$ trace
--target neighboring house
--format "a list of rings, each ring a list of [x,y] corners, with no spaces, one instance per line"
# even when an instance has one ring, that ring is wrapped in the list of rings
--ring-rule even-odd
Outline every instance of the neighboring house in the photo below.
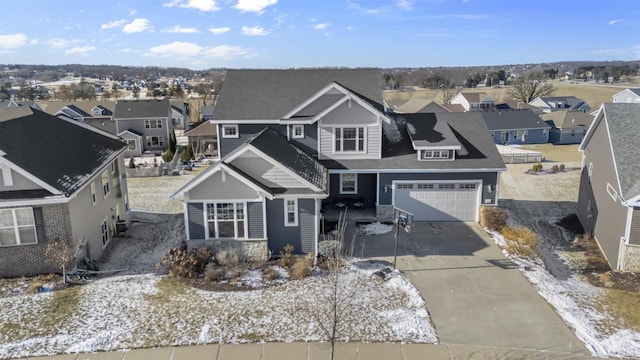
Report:
[[[203,158],[214,159],[218,159],[217,125],[207,120],[205,120],[191,126],[183,135],[188,137],[188,142],[190,145],[193,156],[197,159]]]
[[[37,102],[33,101],[16,101],[12,99],[8,99],[10,100],[6,102],[4,100],[0,101],[4,104],[7,104],[4,106],[11,107],[30,107],[34,108],[38,110],[42,110]]]
[[[126,145],[113,136],[104,133],[80,122],[62,119],[28,107],[0,108],[0,277],[11,277],[56,272],[60,269],[49,263],[44,254],[49,242],[59,239],[70,241],[72,248],[81,247],[80,259],[98,260],[114,234],[118,220],[127,222],[129,212],[126,179],[122,170],[123,155]]]
[[[203,105],[205,106],[201,106],[201,116],[200,120],[211,120],[213,115],[213,110],[214,106],[210,105]]]
[[[454,96],[451,100],[451,104],[453,105],[457,104],[462,106],[464,109],[464,111],[480,111],[489,110],[493,109],[495,105],[495,101],[491,96],[486,93],[480,92],[460,92]]]
[[[624,90],[613,95],[613,103],[640,103],[640,88],[628,88]]]
[[[534,144],[547,143],[549,140],[549,131],[551,126],[545,122],[531,110],[493,110],[491,111],[485,111],[480,113],[491,133],[491,136],[496,144],[508,145],[509,144]]]
[[[183,130],[191,123],[190,114],[190,107],[189,103],[182,100],[170,100],[171,114],[172,124],[172,128],[176,129]]]
[[[640,104],[614,103],[605,103],[596,117],[579,149],[583,154],[583,164],[579,192],[577,213],[586,233],[594,236],[612,269],[640,271],[640,176],[640,149],[637,138],[640,130]]]
[[[152,153],[159,154],[165,151],[169,146],[169,142],[174,139],[171,116],[172,110],[168,99],[151,99],[149,100],[119,100],[116,102],[113,117],[116,124],[116,133],[126,139],[130,147],[126,154],[128,156],[139,155],[143,153]],[[134,149],[131,148],[135,142],[131,141],[131,137],[129,133],[140,136],[141,146]],[[129,134],[124,134],[127,130]]]
[[[200,244],[204,241],[234,243],[264,257],[267,249],[277,255],[285,245],[292,244],[297,253],[316,253],[323,219],[336,220],[340,211],[349,208],[348,218],[387,221],[394,219],[394,206],[413,213],[415,221],[477,221],[481,204],[496,205],[499,173],[506,169],[483,121],[468,121],[457,114],[409,114],[393,116],[383,113],[380,73],[376,70],[360,69],[356,70],[228,70],[211,122],[218,125],[220,162],[206,170],[171,196],[185,202],[185,219],[188,244]]]
[[[541,114],[542,110],[535,106],[533,106],[523,101],[511,99],[499,104],[496,104],[495,109],[498,110],[530,110],[537,114]]]
[[[529,102],[530,105],[535,106],[541,109],[543,113],[548,113],[564,109],[575,111],[588,112],[591,108],[587,102],[574,96],[559,96],[555,97],[538,97]]]
[[[541,115],[541,118],[552,127],[549,131],[549,142],[557,145],[562,144],[577,144],[581,143],[586,133],[594,118],[593,114],[577,111],[561,110]]]
[[[412,99],[407,102],[396,109],[394,113],[398,114],[411,113],[447,113],[452,112],[448,108],[432,100],[424,99]]]
[[[116,101],[77,101],[73,102],[55,101],[41,101],[39,103],[43,111],[55,116],[65,119],[80,121],[112,134],[117,134],[115,121],[113,119],[113,113]]]

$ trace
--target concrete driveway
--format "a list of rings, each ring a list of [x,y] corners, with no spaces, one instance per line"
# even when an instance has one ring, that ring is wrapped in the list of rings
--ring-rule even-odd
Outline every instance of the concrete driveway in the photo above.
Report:
[[[554,311],[537,293],[529,282],[476,223],[415,223],[412,233],[400,232],[397,266],[421,292],[426,301],[441,343],[496,346],[511,348],[567,352],[585,355],[590,354],[581,342]],[[393,232],[382,235],[360,236],[356,238],[355,255],[393,262],[394,241]]]

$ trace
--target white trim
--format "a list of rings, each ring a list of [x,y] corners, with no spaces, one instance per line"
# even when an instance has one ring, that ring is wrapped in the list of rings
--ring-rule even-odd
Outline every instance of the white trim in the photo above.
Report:
[[[0,209],[0,211],[10,211],[13,225],[10,227],[3,227],[3,229],[13,229],[16,243],[15,244],[0,246],[0,248],[6,247],[19,246],[33,245],[39,243],[37,228],[35,218],[34,209],[31,207],[14,207],[10,208],[6,208]],[[18,222],[16,214],[16,210],[29,210],[33,223],[30,225],[18,225]],[[28,228],[33,226],[33,230],[35,237],[35,243],[22,243],[20,236],[20,228]]]
[[[496,172],[496,177],[495,192],[493,205],[497,206],[498,205],[499,195],[500,177],[502,175],[498,172],[497,174]]]
[[[378,172],[382,174],[397,173],[449,173],[447,172],[456,173],[470,173],[493,172],[504,172],[508,170],[506,168],[498,169],[482,168],[477,169],[328,169],[329,174],[333,174],[354,172],[363,173],[376,173]]]
[[[128,133],[140,139],[144,138],[143,137],[143,135],[139,135],[129,130],[125,130],[117,134],[119,138],[120,137],[125,133]]]
[[[633,217],[634,208],[632,207],[628,207],[627,210],[627,216],[626,220],[624,236],[626,245],[630,245],[629,242]]]
[[[315,194],[303,193],[305,194],[276,195],[273,196],[273,200],[278,199],[283,199],[302,198],[319,199],[323,199],[327,197],[326,193],[319,194]]]
[[[185,229],[185,233],[187,240],[191,240],[190,235],[189,219],[188,214],[188,204],[187,202],[183,202],[183,218]]]
[[[291,138],[296,139],[301,139],[305,137],[304,126],[305,125],[303,125],[296,124],[291,126],[292,131],[292,135]],[[296,130],[298,127],[301,131],[300,135],[296,135]],[[288,129],[290,128],[288,127],[287,127]]]
[[[368,135],[367,126],[359,125],[340,125],[336,126],[331,126],[332,132],[332,153],[338,155],[363,154],[368,154],[368,144],[367,139]],[[344,148],[344,128],[352,128],[356,129],[356,149],[358,148],[359,142],[360,140],[358,136],[360,128],[362,131],[362,136],[363,146],[361,150],[351,150],[345,151]],[[336,129],[341,129],[341,140],[340,144],[341,150],[336,150]]]
[[[319,233],[320,229],[319,229],[321,218],[321,199],[317,199],[314,201],[315,207],[314,211],[315,210],[314,214],[315,218],[314,229],[314,253],[315,257],[313,258],[317,258],[318,254],[318,243]]]
[[[70,202],[71,198],[67,198],[66,196],[62,195],[56,195],[51,197],[39,198],[35,199],[21,200],[0,201],[0,206],[34,206],[52,204],[64,204]]]
[[[351,93],[341,86],[339,86],[334,80],[332,82],[308,98],[283,116],[283,119],[287,119],[291,117],[311,104],[322,96],[326,94],[329,90],[334,89],[344,94],[345,95],[349,95],[347,94]],[[341,99],[337,101],[341,101]]]
[[[96,190],[95,181],[92,181],[90,185],[90,193],[92,206],[95,206],[97,203],[97,195]]]
[[[8,165],[4,165],[0,164],[0,169],[2,173],[3,183],[5,187],[10,187],[14,185],[11,170]]]
[[[267,216],[266,205],[266,201],[262,200],[262,208],[263,232],[263,238],[268,239],[267,224]]]
[[[613,200],[615,202],[617,201],[618,195],[616,190],[611,184],[607,182],[606,187],[606,191],[608,194]]]
[[[209,201],[203,203],[203,210],[205,225],[206,223],[204,240],[221,239],[231,239],[244,240],[248,239],[247,203],[244,201],[235,201],[223,199],[218,201]],[[219,204],[233,204],[233,220],[222,220],[218,219],[217,209]],[[233,226],[234,236],[230,237],[220,237],[219,230],[219,222],[233,222]],[[209,222],[214,222],[214,237],[209,237]],[[243,223],[242,227],[243,233],[243,237],[238,237],[238,221],[242,221]],[[238,219],[238,204],[242,204],[243,212],[243,219]],[[209,209],[208,205],[213,205],[213,220],[208,219]]]
[[[238,124],[224,124],[226,125],[221,125],[222,138],[239,138],[239,128]],[[235,130],[235,134],[233,135],[228,135],[225,133],[225,129],[229,128],[227,129],[233,129]]]
[[[357,194],[358,192],[358,173],[351,172],[349,173],[340,173],[339,176],[339,193],[342,194]],[[344,191],[343,188],[343,175],[353,175],[355,176],[354,185],[354,191]]]
[[[264,200],[264,198],[244,198],[238,199],[240,198],[236,198],[232,199],[190,199],[184,202],[191,203],[197,203],[201,202],[207,204],[205,203],[218,202],[260,202]]]
[[[9,160],[3,157],[0,157],[0,165],[4,164],[17,173],[25,177],[36,184],[55,195],[63,194],[62,192],[46,183],[30,173],[13,163]]]
[[[296,198],[292,199],[283,199],[284,219],[284,226],[287,227],[296,227],[298,226],[299,210],[298,204],[298,200],[299,199]],[[291,224],[288,220],[289,211],[288,210],[288,204],[291,200],[294,204],[294,220]]]
[[[102,247],[102,249],[106,248],[106,247],[109,243],[111,239],[110,236],[109,226],[108,225],[107,218],[103,218],[105,219],[100,223],[100,236]],[[103,224],[105,225],[106,231],[106,237],[107,241],[105,242],[103,239]]]
[[[416,150],[461,150],[463,146],[417,146],[413,145],[413,149]]]
[[[376,173],[376,205],[380,204],[379,203],[380,187],[380,172]]]

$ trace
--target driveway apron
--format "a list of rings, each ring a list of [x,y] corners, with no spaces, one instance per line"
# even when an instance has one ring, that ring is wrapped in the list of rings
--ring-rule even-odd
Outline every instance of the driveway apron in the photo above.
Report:
[[[573,352],[581,354],[589,354],[583,344],[563,322],[548,303],[540,297],[529,282],[476,223],[415,223],[411,233],[399,232],[399,238],[397,266],[419,290],[426,301],[441,343],[480,345],[551,351]],[[380,258],[392,264],[394,251],[393,232],[382,235],[357,237],[356,252],[366,257]]]

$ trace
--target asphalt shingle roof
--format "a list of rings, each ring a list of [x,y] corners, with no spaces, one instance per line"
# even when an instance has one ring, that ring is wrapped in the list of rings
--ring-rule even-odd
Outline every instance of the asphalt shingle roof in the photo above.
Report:
[[[551,128],[549,124],[548,124],[532,111],[527,109],[528,110],[496,110],[482,111],[481,113],[486,123],[489,130],[525,129]]]
[[[640,194],[640,152],[637,137],[640,130],[640,104],[618,103],[604,103],[604,113],[609,130],[610,138],[619,179],[623,198],[628,200]]]
[[[416,147],[434,146],[445,147],[452,147],[461,145],[459,141],[445,121],[438,121],[434,112],[424,114],[404,114],[403,116],[407,123],[407,127],[409,135]]]
[[[68,196],[72,194],[92,178],[95,172],[104,165],[107,160],[126,148],[126,144],[116,139],[103,135],[67,120],[63,120],[47,113],[30,108],[0,108],[0,150],[6,153],[5,158],[49,185]]]
[[[553,112],[541,115],[541,118],[547,122],[551,121],[555,127],[562,129],[578,128],[582,128],[590,126],[594,119],[594,116],[588,113],[577,111],[562,110],[558,110]]]
[[[376,104],[382,104],[381,78],[380,71],[373,69],[300,69],[296,70],[228,70],[218,99],[213,111],[213,118],[217,120],[272,120],[279,119],[309,98],[333,82],[337,83],[347,88],[371,103]]]
[[[167,118],[169,115],[170,104],[168,99],[152,99],[148,100],[118,100],[116,103],[113,118],[121,119],[122,118]]]

